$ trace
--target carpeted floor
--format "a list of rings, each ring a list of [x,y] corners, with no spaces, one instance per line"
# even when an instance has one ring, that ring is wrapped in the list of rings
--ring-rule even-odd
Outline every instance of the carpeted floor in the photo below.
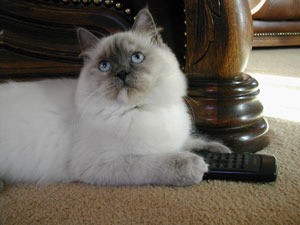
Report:
[[[38,224],[65,225],[90,224],[217,224],[262,225],[284,224],[300,224],[300,122],[294,121],[298,119],[293,117],[293,120],[274,118],[269,117],[271,144],[260,153],[274,154],[278,160],[279,174],[276,182],[263,184],[219,181],[205,181],[198,185],[182,188],[148,186],[142,187],[98,187],[81,184],[63,184],[44,187],[37,187],[33,185],[12,185],[6,186],[4,191],[0,195],[0,225]],[[259,77],[259,73],[266,70],[261,61],[267,56],[272,57],[274,52],[265,50],[253,52],[247,71]],[[293,68],[292,77],[300,77],[300,69],[298,65],[299,70]],[[272,106],[276,111],[277,100],[268,106],[270,112]],[[284,65],[285,57],[290,56],[289,51],[285,53],[280,64]],[[300,48],[296,54],[290,54],[294,57],[300,56]],[[274,74],[278,76],[283,74]]]

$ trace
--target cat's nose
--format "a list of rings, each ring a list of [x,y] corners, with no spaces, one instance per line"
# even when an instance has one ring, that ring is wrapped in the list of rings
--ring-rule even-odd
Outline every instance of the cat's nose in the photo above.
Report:
[[[126,70],[120,70],[122,71],[118,71],[116,75],[117,77],[121,79],[121,80],[125,82],[127,75],[131,72],[124,71]]]

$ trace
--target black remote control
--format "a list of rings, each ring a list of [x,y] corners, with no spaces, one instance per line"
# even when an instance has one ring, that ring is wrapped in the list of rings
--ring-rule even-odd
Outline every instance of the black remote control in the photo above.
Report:
[[[225,180],[246,181],[269,182],[275,181],[277,177],[277,164],[275,156],[250,153],[224,153],[200,152],[194,151],[194,153],[201,155],[209,166],[209,172],[205,173],[203,179],[218,179]]]

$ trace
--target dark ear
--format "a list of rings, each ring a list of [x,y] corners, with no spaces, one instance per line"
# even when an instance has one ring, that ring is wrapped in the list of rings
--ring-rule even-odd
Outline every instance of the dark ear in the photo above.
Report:
[[[83,28],[78,28],[77,31],[77,35],[80,46],[83,55],[87,50],[88,50],[93,47],[98,43],[99,39],[93,34],[87,30]]]
[[[135,22],[134,23],[132,29],[133,32],[143,33],[151,36],[153,40],[154,40],[157,42],[161,42],[162,44],[162,40],[161,37],[159,33],[161,29],[156,27],[156,25],[152,16],[150,12],[147,8],[145,8],[139,11],[139,12],[136,16]]]

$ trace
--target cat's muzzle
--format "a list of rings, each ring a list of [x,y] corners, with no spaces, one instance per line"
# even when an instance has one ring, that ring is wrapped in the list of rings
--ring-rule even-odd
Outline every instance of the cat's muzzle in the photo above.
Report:
[[[120,79],[125,83],[126,83],[126,80],[127,76],[131,73],[124,70],[120,70],[122,71],[117,72],[116,76]]]

